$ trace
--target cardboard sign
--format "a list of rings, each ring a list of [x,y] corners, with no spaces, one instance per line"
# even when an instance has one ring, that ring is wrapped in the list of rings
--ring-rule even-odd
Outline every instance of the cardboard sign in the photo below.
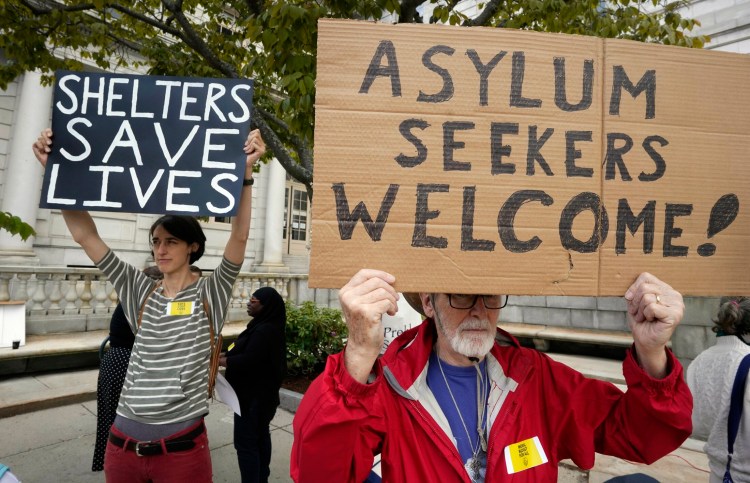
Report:
[[[40,206],[46,208],[144,213],[231,216],[236,212],[245,169],[245,156],[242,150],[249,128],[252,111],[253,86],[251,80],[164,77],[58,71],[56,75],[52,122],[54,144],[46,168]]]
[[[360,268],[377,268],[394,274],[400,291],[573,295],[622,295],[640,272],[649,271],[687,295],[725,295],[750,293],[750,277],[746,251],[750,244],[750,219],[747,206],[750,190],[750,56],[579,36],[496,29],[320,20],[319,29],[315,145],[315,200],[313,204],[311,286],[340,288]]]

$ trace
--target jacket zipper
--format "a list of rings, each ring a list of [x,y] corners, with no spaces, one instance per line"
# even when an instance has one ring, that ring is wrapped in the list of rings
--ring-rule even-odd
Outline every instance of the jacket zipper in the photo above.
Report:
[[[450,448],[457,461],[461,462],[461,456],[456,447],[449,439],[447,434],[437,427],[432,417],[426,417],[421,410],[421,405],[415,401],[411,400],[409,402],[414,410],[427,425],[432,432],[440,439],[442,439],[442,443]],[[471,480],[469,479],[463,464],[461,464],[459,473],[462,475],[465,482],[471,483]]]

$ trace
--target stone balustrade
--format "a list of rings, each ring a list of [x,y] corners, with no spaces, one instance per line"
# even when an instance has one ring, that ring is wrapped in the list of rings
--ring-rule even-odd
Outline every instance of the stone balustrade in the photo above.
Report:
[[[26,305],[26,334],[38,334],[108,329],[110,316],[117,304],[117,294],[104,275],[96,268],[0,266],[0,301],[24,301]],[[272,286],[286,299],[298,304],[313,299],[317,304],[330,307],[337,307],[336,291],[325,289],[310,289],[307,285],[307,275],[298,275],[244,272],[239,274],[233,289],[227,320],[233,321],[247,318],[245,307],[252,293],[260,287]]]
[[[112,312],[116,306],[117,295],[103,274],[96,268],[68,268],[0,266],[0,301],[18,300],[26,302],[26,335],[66,332],[79,332],[107,329]],[[572,297],[550,296],[525,297],[513,296],[501,315],[501,320],[506,323],[539,324],[547,328],[563,328],[620,332],[629,330],[625,319],[625,301],[620,297]],[[239,274],[233,290],[227,317],[228,322],[248,320],[245,305],[254,291],[261,286],[272,286],[286,299],[298,304],[310,300],[321,306],[338,307],[337,290],[309,289],[307,282],[309,277],[305,274],[244,273]],[[706,348],[713,344],[714,338],[711,328],[719,298],[685,298],[685,317],[672,339],[672,348],[685,365]]]

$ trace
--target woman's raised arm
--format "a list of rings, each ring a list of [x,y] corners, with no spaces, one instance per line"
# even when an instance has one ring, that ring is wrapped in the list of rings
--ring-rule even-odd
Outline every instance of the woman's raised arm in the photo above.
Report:
[[[109,249],[99,235],[95,224],[88,211],[75,211],[62,209],[61,211],[66,224],[73,238],[84,250],[93,263],[97,263],[104,257]],[[37,140],[33,143],[32,148],[35,156],[43,167],[45,166],[52,146],[52,130],[48,128],[41,132]]]
[[[252,183],[253,177],[253,168],[258,159],[265,153],[266,147],[258,129],[250,132],[244,146],[243,150],[247,155],[246,159],[245,180],[239,201],[238,210],[236,216],[232,218],[232,230],[224,252],[224,257],[231,262],[241,265],[244,260],[247,241],[249,237],[252,195],[252,185],[247,183]]]

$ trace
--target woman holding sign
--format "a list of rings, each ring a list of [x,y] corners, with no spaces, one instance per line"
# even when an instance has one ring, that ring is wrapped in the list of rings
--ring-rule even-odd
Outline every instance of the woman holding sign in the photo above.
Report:
[[[266,150],[258,129],[248,135],[243,149],[246,155],[245,181],[222,261],[210,276],[202,278],[190,270],[190,265],[200,258],[204,251],[206,238],[197,220],[188,216],[166,215],[158,219],[150,228],[150,244],[154,258],[164,277],[161,283],[155,282],[136,268],[120,260],[99,236],[94,221],[87,211],[61,211],[74,240],[84,249],[90,259],[106,274],[116,290],[136,338],[115,421],[111,429],[105,457],[105,473],[107,482],[210,482],[212,478],[211,460],[203,417],[208,413],[209,362],[214,344],[214,334],[220,334],[233,286],[244,259],[250,224],[253,167]],[[52,145],[52,132],[47,128],[33,145],[33,152],[42,165],[46,164]]]

